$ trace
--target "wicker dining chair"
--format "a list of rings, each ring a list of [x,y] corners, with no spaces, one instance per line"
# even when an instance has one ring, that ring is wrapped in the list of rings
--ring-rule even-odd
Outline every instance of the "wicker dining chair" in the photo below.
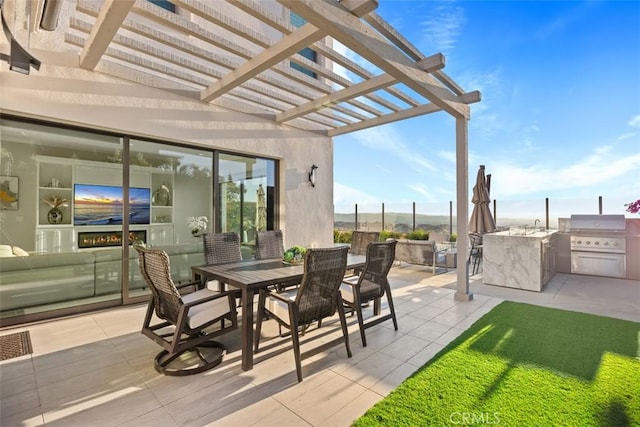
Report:
[[[283,234],[281,230],[268,230],[266,231],[258,231],[256,234],[256,259],[283,259],[284,249]],[[280,293],[290,287],[299,285],[299,281],[292,281],[290,282],[285,282],[274,285],[275,289]]]
[[[283,257],[284,251],[284,247],[283,234],[281,230],[268,230],[264,231],[258,231],[256,234],[256,259],[278,259]]]
[[[366,255],[367,251],[367,247],[369,243],[379,241],[380,235],[381,233],[377,232],[353,231],[352,236],[350,253],[354,255]]]
[[[166,375],[182,376],[196,374],[212,368],[221,362],[225,349],[224,345],[212,339],[238,327],[235,297],[229,293],[219,293],[206,289],[182,295],[178,289],[191,285],[176,286],[171,278],[169,257],[165,251],[135,246],[139,256],[140,271],[152,292],[141,332],[165,349],[154,358],[154,367],[157,371]],[[223,320],[229,320],[231,324],[225,328]],[[154,314],[161,321],[154,320]]]
[[[301,356],[299,338],[299,328],[304,328],[312,323],[334,315],[338,311],[348,357],[352,356],[349,341],[346,319],[340,296],[340,284],[344,276],[347,264],[348,246],[331,248],[309,249],[304,256],[304,275],[299,288],[281,293],[276,293],[266,289],[261,289],[259,295],[258,312],[266,311],[282,326],[290,330],[291,334],[298,381],[302,381]],[[258,352],[262,325],[262,316],[258,316],[256,324],[255,341],[255,351]]]
[[[241,243],[239,234],[235,232],[225,232],[223,233],[206,233],[202,235],[204,248],[205,264],[211,265],[243,261],[242,260],[241,247]],[[219,290],[224,293],[226,285],[223,283],[219,283]]]
[[[380,237],[380,232],[357,231],[353,231],[351,240],[350,253],[353,255],[366,255],[367,249],[368,244],[372,242],[378,242]],[[363,269],[357,268],[347,272],[347,276],[359,275]]]
[[[366,263],[360,275],[345,278],[340,288],[343,301],[351,310],[356,312],[363,346],[367,346],[364,330],[392,318],[395,330],[398,330],[397,320],[389,283],[387,277],[395,257],[396,240],[389,240],[385,242],[373,242],[368,244],[366,255]],[[365,323],[363,319],[363,304],[372,301],[380,300],[386,294],[390,312],[385,315],[376,317]],[[374,312],[377,308],[377,304],[374,304]]]

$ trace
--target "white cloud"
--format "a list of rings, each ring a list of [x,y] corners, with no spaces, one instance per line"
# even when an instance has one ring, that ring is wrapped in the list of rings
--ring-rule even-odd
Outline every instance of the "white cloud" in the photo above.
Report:
[[[504,87],[506,86],[501,76],[502,70],[499,68],[489,72],[468,74],[464,75],[460,80],[461,86],[469,90],[479,90],[482,94],[482,101],[471,105],[471,112],[472,110],[470,125],[475,129],[479,129],[485,139],[491,139],[499,131],[505,128],[507,121],[500,116],[493,107],[494,103],[499,105],[502,101]]]
[[[542,164],[536,164],[524,167],[513,163],[508,160],[494,161],[490,169],[493,177],[491,195],[499,198],[536,193],[550,193],[554,191],[573,189],[577,190],[613,181],[617,178],[640,168],[640,154],[633,155],[617,154],[613,151],[611,146],[603,146],[595,149],[588,155],[582,158],[578,158],[576,162],[556,170]]]
[[[579,23],[589,12],[592,7],[596,6],[598,2],[584,2],[575,4],[577,6],[553,18],[538,30],[534,35],[537,38],[546,38],[565,31],[572,26]]]
[[[434,9],[432,14],[425,20],[419,24],[423,29],[424,46],[428,47],[427,51],[433,51],[435,49],[441,52],[449,52],[454,49],[456,43],[461,33],[461,29],[466,21],[464,8],[455,5],[454,1],[445,1],[439,3]]]
[[[630,126],[640,128],[640,115],[637,115],[631,119],[628,123]]]
[[[366,193],[343,184],[334,181],[334,211],[340,213],[353,211],[355,202],[361,205],[374,205],[380,203],[379,199]]]
[[[397,134],[392,126],[380,126],[382,127],[370,128],[353,134],[353,138],[359,141],[362,146],[378,151],[383,151],[397,158],[410,167],[418,172],[424,172],[424,170],[434,170],[434,166],[425,158],[403,143],[401,136]]]
[[[636,136],[640,133],[636,131],[630,131],[632,132],[628,132],[624,133],[617,138],[618,141],[622,141]],[[627,124],[632,127],[640,129],[640,115],[635,115],[637,116],[632,117]]]
[[[635,137],[637,134],[638,136],[638,132],[629,132],[621,135],[617,138],[620,141]]]
[[[423,201],[431,202],[435,202],[439,201],[432,193],[427,187],[426,185],[422,184],[416,184],[408,186],[410,189],[423,196],[425,200]]]
[[[456,160],[456,153],[453,151],[439,151],[435,154],[439,157],[450,162],[450,163],[455,164]]]

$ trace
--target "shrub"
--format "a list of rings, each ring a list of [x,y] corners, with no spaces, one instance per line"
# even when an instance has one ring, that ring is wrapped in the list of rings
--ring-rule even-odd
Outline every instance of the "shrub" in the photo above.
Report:
[[[385,241],[390,238],[395,239],[403,238],[401,233],[391,231],[383,230],[380,234],[380,241]]]
[[[415,230],[407,234],[407,238],[413,240],[428,240],[429,234],[430,233],[424,230]]]
[[[351,243],[352,239],[352,232],[348,231],[344,231],[334,230],[334,243]]]
[[[457,235],[456,233],[452,233],[449,239],[450,242],[456,242],[457,240]]]

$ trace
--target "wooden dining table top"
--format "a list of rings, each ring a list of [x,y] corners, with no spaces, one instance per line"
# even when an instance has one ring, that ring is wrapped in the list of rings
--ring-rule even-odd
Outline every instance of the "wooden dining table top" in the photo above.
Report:
[[[261,288],[272,285],[291,280],[302,279],[304,272],[304,264],[287,264],[279,259],[265,259],[263,260],[244,260],[239,262],[211,265],[192,266],[192,272],[197,275],[206,277],[209,280],[213,279],[223,281],[227,284],[236,288]],[[362,267],[366,264],[366,256],[348,254],[347,259],[347,269],[353,268]]]

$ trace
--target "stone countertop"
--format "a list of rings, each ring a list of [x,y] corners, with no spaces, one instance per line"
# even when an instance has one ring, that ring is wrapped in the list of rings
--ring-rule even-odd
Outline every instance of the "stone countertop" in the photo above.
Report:
[[[523,232],[502,231],[500,232],[485,234],[482,239],[493,236],[521,238],[544,238],[552,235],[558,232],[558,230],[539,230],[537,231],[527,231],[526,234]]]

